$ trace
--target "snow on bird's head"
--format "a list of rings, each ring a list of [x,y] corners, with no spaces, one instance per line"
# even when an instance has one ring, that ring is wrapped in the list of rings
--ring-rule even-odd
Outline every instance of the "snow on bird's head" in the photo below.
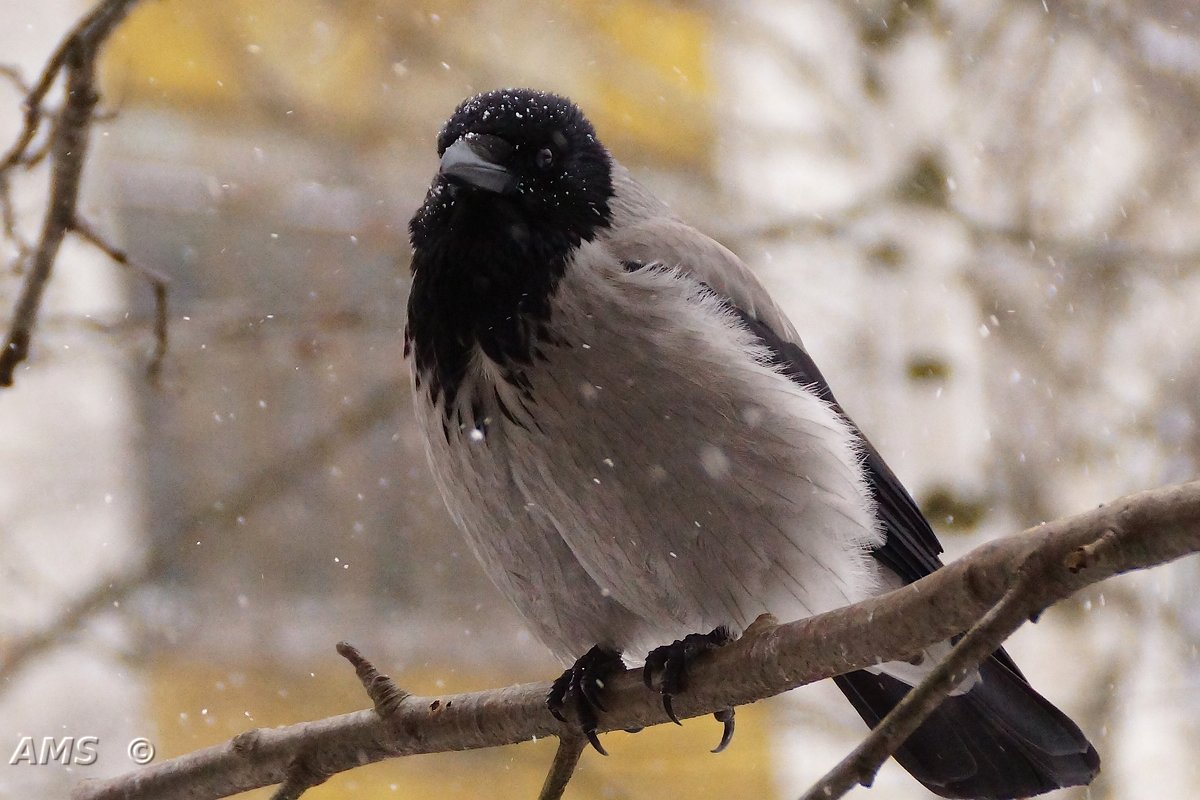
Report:
[[[571,140],[595,140],[595,130],[578,106],[566,97],[536,90],[521,88],[504,88],[481,93],[467,99],[461,103],[443,127],[438,138],[438,152],[441,156],[449,146],[468,133],[497,135],[515,145],[540,140],[555,131]]]

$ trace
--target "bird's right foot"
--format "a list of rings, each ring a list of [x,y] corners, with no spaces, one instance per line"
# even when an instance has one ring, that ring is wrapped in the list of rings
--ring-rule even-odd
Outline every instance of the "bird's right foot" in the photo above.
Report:
[[[647,656],[643,670],[643,679],[647,688],[654,689],[655,675],[659,676],[658,681],[664,709],[669,718],[678,725],[682,724],[673,707],[673,696],[686,690],[688,667],[696,658],[731,642],[733,638],[727,628],[721,626],[708,633],[694,633],[672,643],[652,650]],[[724,725],[720,743],[711,752],[720,753],[730,744],[734,731],[734,708],[728,708],[714,713],[714,717]]]
[[[597,644],[584,654],[553,683],[546,699],[547,708],[559,721],[568,722],[564,712],[569,702],[572,706],[583,733],[596,751],[603,755],[609,755],[600,743],[597,735],[598,717],[597,712],[607,711],[601,699],[606,679],[625,668],[618,651]]]

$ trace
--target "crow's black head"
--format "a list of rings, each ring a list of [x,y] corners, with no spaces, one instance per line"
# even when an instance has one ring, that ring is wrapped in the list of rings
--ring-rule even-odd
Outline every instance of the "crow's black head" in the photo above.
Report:
[[[612,184],[609,154],[596,138],[593,127],[576,105],[564,97],[525,89],[502,89],[478,95],[460,104],[437,138],[441,165],[425,203],[410,225],[414,248],[444,232],[443,226],[454,225],[456,235],[497,237],[499,246],[520,245],[527,234],[542,237],[533,250],[569,250],[608,223]],[[488,219],[504,219],[507,229],[487,224]]]
[[[413,286],[409,302],[408,346],[413,350],[419,380],[428,380],[435,400],[444,393],[448,408],[464,378],[472,354],[477,347],[492,360],[512,370],[516,381],[521,364],[529,363],[552,337],[548,333],[551,299],[574,250],[611,223],[612,160],[581,111],[567,98],[526,89],[505,89],[480,94],[460,104],[437,138],[441,164],[423,204],[411,220]]]

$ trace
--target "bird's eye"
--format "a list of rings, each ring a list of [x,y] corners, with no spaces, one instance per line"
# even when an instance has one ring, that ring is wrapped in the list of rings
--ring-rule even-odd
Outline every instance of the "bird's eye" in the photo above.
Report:
[[[554,165],[556,158],[555,152],[549,147],[543,147],[535,154],[535,166],[540,170],[546,170]]]

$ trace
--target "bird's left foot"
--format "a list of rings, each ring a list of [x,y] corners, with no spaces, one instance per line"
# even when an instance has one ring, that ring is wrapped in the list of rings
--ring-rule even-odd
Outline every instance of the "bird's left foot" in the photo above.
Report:
[[[700,655],[728,644],[733,638],[727,628],[719,627],[706,634],[695,633],[669,644],[654,649],[648,654],[643,671],[643,681],[648,688],[654,688],[654,676],[660,673],[659,687],[664,709],[671,720],[678,724],[682,724],[673,709],[672,698],[687,688],[687,670],[690,663]],[[723,724],[723,732],[720,744],[711,752],[718,753],[728,747],[734,732],[734,709],[728,708],[714,713],[714,717]]]
[[[568,721],[563,712],[568,702],[572,703],[582,731],[595,750],[603,755],[609,755],[600,743],[597,735],[598,717],[597,711],[607,711],[601,699],[605,682],[611,675],[624,669],[620,653],[597,644],[582,656],[553,683],[546,699],[548,710],[561,722]]]

